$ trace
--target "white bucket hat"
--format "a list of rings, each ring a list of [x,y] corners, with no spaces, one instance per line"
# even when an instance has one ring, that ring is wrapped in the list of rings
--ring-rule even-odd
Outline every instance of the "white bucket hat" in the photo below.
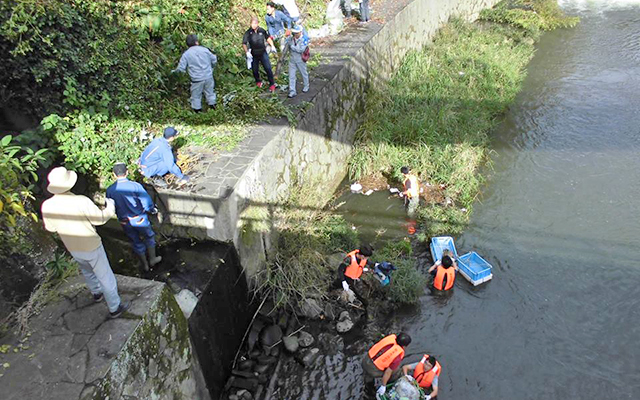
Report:
[[[302,26],[298,25],[295,25],[291,30],[292,33],[299,33],[303,31]]]
[[[49,184],[46,189],[53,194],[58,194],[66,192],[70,190],[75,184],[77,180],[77,176],[76,172],[72,171],[68,171],[65,167],[57,167],[52,169],[48,175],[48,180]]]

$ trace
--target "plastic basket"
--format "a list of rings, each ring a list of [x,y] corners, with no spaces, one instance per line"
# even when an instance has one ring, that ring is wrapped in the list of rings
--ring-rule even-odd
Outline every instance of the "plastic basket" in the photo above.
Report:
[[[430,245],[431,254],[433,258],[434,262],[436,262],[441,259],[443,254],[444,250],[450,250],[453,254],[456,259],[458,258],[457,250],[456,250],[453,238],[448,236],[444,236],[440,237],[432,237]]]
[[[463,255],[458,258],[458,264],[459,270],[463,276],[475,286],[492,279],[492,266],[478,254],[472,251],[472,252]]]

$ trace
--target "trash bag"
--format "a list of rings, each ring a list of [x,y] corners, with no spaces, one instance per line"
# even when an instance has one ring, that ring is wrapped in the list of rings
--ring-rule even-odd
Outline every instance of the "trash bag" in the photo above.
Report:
[[[422,392],[417,385],[412,377],[404,376],[397,380],[393,387],[386,392],[385,395],[376,395],[377,400],[421,400],[423,396],[422,397]]]

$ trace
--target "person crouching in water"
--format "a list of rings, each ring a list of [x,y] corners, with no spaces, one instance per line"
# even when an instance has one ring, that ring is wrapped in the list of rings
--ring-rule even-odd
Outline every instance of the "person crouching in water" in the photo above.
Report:
[[[367,266],[372,267],[374,264],[367,259],[373,254],[373,248],[368,245],[364,245],[359,249],[354,250],[348,253],[344,260],[340,265],[338,269],[339,277],[342,282],[342,286],[345,291],[349,290],[361,277]]]
[[[210,108],[215,109],[216,105],[216,101],[215,84],[213,76],[213,67],[217,64],[217,59],[216,55],[212,53],[210,49],[199,44],[198,38],[195,34],[191,34],[186,37],[186,43],[189,48],[184,52],[180,59],[178,67],[171,73],[180,72],[188,72],[191,80],[191,95],[190,99],[192,110],[197,113],[202,111],[202,97],[203,91]]]
[[[394,334],[387,336],[371,347],[367,353],[363,356],[362,365],[365,381],[365,391],[372,386],[372,383],[378,387],[376,391],[379,396],[383,396],[386,392],[386,386],[392,378],[394,372],[398,371],[405,354],[405,349],[411,342],[411,337],[407,334],[401,333],[397,335]]]
[[[448,250],[445,250],[441,260],[437,261],[428,271],[428,273],[435,274],[433,282],[433,288],[441,292],[447,292],[453,288],[455,280],[455,274],[458,268],[456,263],[451,254]]]
[[[409,364],[402,367],[402,371],[406,376],[412,371],[412,376],[425,394],[422,400],[435,400],[438,394],[438,378],[441,373],[441,366],[434,356],[425,354],[419,362],[413,364]]]
[[[289,76],[289,92],[288,97],[291,98],[297,96],[296,84],[297,76],[296,77],[298,70],[302,76],[303,84],[302,92],[309,92],[309,76],[306,63],[302,57],[309,44],[307,39],[304,38],[302,33],[303,29],[301,26],[297,25],[291,29],[292,35],[286,40],[285,49],[285,54],[288,48],[290,53],[289,68],[288,74]]]

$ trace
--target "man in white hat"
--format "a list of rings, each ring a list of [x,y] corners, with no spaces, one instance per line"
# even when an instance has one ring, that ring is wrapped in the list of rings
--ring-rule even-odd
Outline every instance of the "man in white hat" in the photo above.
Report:
[[[296,82],[297,78],[296,75],[299,70],[303,80],[303,92],[308,92],[309,88],[309,75],[308,75],[306,62],[303,60],[302,56],[310,43],[303,33],[303,29],[300,25],[296,25],[291,29],[292,35],[287,39],[285,47],[290,51],[289,70],[289,92],[288,97],[293,99],[297,94]]]
[[[88,197],[74,194],[70,191],[77,181],[77,174],[62,167],[56,167],[49,173],[47,190],[54,195],[43,203],[41,208],[44,226],[47,231],[58,233],[65,246],[79,265],[95,301],[99,302],[105,299],[112,319],[118,317],[130,306],[129,302],[122,304],[118,292],[116,279],[112,271],[100,237],[96,232],[94,225],[102,225],[115,215],[115,205],[112,199],[107,199],[106,209],[99,209]]]

